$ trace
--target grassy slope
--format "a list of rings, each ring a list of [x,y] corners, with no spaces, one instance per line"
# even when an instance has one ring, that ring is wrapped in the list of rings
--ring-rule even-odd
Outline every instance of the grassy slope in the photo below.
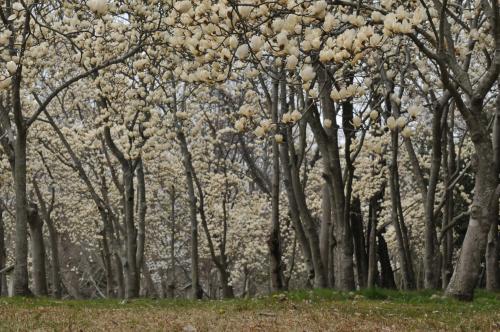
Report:
[[[500,295],[479,293],[473,303],[462,303],[449,299],[443,299],[426,292],[400,293],[392,291],[369,290],[348,294],[335,292],[328,290],[316,290],[287,293],[259,299],[241,299],[221,301],[153,300],[141,299],[122,304],[119,300],[58,301],[49,299],[28,299],[22,298],[0,299],[0,331],[8,330],[27,330],[50,331],[54,330],[85,331],[127,331],[131,330],[184,331],[280,331],[400,331],[419,330],[500,331]]]

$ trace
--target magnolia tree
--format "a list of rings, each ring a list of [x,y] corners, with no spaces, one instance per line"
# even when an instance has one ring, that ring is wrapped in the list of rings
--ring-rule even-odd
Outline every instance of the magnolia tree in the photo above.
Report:
[[[62,295],[120,297],[155,296],[230,297],[297,287],[330,287],[346,291],[364,287],[445,288],[448,295],[470,300],[477,285],[493,290],[499,288],[498,197],[500,110],[498,89],[500,28],[498,1],[276,1],[120,1],[90,0],[76,3],[61,1],[7,1],[0,6],[0,181],[0,270],[3,292],[6,274],[13,265],[14,294]],[[76,294],[82,284],[89,292]]]

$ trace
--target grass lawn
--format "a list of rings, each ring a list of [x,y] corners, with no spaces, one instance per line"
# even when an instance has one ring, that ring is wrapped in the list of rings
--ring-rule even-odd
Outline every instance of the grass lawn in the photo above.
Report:
[[[257,299],[241,299],[217,301],[159,300],[142,299],[134,300],[123,303],[119,300],[75,300],[59,301],[50,299],[14,298],[0,298],[0,331],[184,331],[188,332],[201,331],[359,331],[428,331],[432,330],[485,331],[500,331],[500,294],[477,292],[475,302],[463,303],[426,292],[412,292],[404,293],[382,290],[369,290],[353,293],[341,293],[328,290],[315,290],[284,293]]]

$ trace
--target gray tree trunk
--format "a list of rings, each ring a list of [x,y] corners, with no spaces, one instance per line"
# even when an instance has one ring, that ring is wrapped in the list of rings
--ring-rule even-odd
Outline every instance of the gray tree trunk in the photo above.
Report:
[[[404,234],[404,230],[402,226],[402,220],[400,220],[398,210],[398,199],[399,199],[397,182],[398,170],[398,133],[396,132],[391,133],[392,139],[392,154],[390,170],[390,180],[389,178],[390,185],[391,207],[391,216],[396,235],[399,262],[401,267],[402,283],[402,289],[415,289],[415,284],[414,277],[408,259],[409,254],[405,245]]]
[[[444,182],[447,188],[452,181],[451,177],[455,172],[455,147],[453,130],[454,126],[454,113],[453,110],[450,114],[450,119],[449,124],[446,128],[446,135],[443,136],[443,164],[445,165],[444,170]],[[454,245],[453,236],[453,227],[447,231],[442,240],[442,270],[441,274],[442,284],[442,288],[446,289],[453,272],[453,265],[452,265]],[[453,191],[446,192],[446,202],[444,207],[442,231],[443,230],[452,223],[454,211],[454,198]]]
[[[279,182],[280,178],[279,151],[279,147],[277,142],[273,139],[272,146],[272,167],[271,190],[271,226],[269,232],[268,245],[269,251],[270,265],[271,287],[272,291],[278,291],[282,290],[284,286],[282,260],[280,232],[279,205]],[[273,123],[278,123],[279,80],[273,81],[272,94],[272,104],[270,105],[271,117]]]
[[[493,216],[492,201],[492,197],[496,196],[495,192],[497,175],[495,171],[493,159],[493,151],[491,141],[484,136],[480,138],[472,136],[477,153],[477,169],[475,178],[474,195],[470,213],[469,225],[464,239],[460,256],[449,284],[446,290],[446,294],[462,300],[472,300],[479,276],[481,262],[486,249],[487,239],[491,226],[490,220],[498,216]]]
[[[51,218],[51,210],[53,205],[54,195],[54,191],[52,191],[52,202],[48,208],[37,183],[36,179],[33,179],[33,185],[40,207],[40,211],[44,222],[46,223],[49,234],[49,238],[51,259],[51,274],[52,294],[56,299],[61,298],[62,294],[62,287],[60,271],[59,253],[58,244],[58,233],[53,222]]]
[[[327,274],[328,274],[329,260],[330,262],[330,249],[332,237],[332,211],[331,206],[330,191],[327,184],[324,184],[322,190],[322,216],[321,221],[319,241],[320,251],[322,262]]]
[[[499,233],[498,229],[499,221],[498,219],[499,215],[499,203],[497,199],[496,201],[492,202],[491,211],[492,220],[488,236],[486,251],[486,289],[490,291],[497,291],[500,287],[499,255],[500,248],[499,241]],[[493,145],[495,174],[496,172],[497,186],[499,182],[498,177],[500,174],[500,94],[498,94],[496,102],[496,110],[493,128]],[[498,85],[500,89],[500,80]]]
[[[191,155],[189,151],[186,139],[183,132],[179,130],[177,134],[181,149],[186,178],[186,184],[188,189],[190,212],[191,240],[191,281],[192,285],[191,289],[192,293],[191,295],[192,299],[201,299],[203,295],[203,291],[200,285],[199,274],[198,236],[198,231],[197,208],[196,204],[197,200],[194,187],[194,180],[192,168]]]
[[[14,180],[16,200],[15,253],[14,281],[13,290],[13,295],[20,296],[28,296],[32,294],[29,288],[29,281],[27,260],[28,258],[28,208],[26,182],[27,165],[26,164],[26,143],[27,135],[23,119],[16,120],[17,134],[14,146],[15,169],[14,172],[15,176]]]
[[[1,204],[0,206],[0,270],[1,270],[6,267],[6,259],[5,236],[4,229],[3,214],[3,210]],[[5,273],[0,274],[0,296],[7,296],[8,294],[8,290],[7,281]]]
[[[46,259],[43,234],[43,222],[38,212],[38,208],[36,204],[30,204],[28,212],[28,222],[30,230],[32,261],[32,270],[34,294],[37,296],[47,296],[48,294],[47,288],[46,269],[45,263]]]
[[[172,185],[171,190],[169,193],[170,197],[170,205],[171,203],[170,210],[171,228],[170,251],[170,272],[168,284],[168,298],[175,298],[176,280],[176,273],[175,250],[175,246],[176,234],[175,230],[176,220],[175,207],[176,195],[175,186]]]
[[[139,296],[140,286],[140,275],[137,264],[137,230],[134,223],[134,175],[130,166],[122,166],[124,191],[124,209],[126,233],[126,271],[127,269],[126,278],[126,298],[135,298]]]

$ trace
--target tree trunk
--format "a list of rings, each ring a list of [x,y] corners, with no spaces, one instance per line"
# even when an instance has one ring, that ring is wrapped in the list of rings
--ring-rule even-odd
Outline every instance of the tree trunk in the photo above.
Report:
[[[272,144],[272,168],[271,191],[271,225],[269,233],[268,244],[270,261],[271,291],[279,291],[283,289],[284,284],[282,266],[280,230],[279,207],[279,179],[280,181],[279,147],[277,141],[273,139]],[[279,80],[273,81],[272,96],[272,105],[270,105],[271,115],[273,123],[278,123],[278,102]]]
[[[43,222],[39,215],[37,205],[31,203],[28,212],[28,222],[30,230],[32,258],[32,270],[34,293],[37,296],[47,296],[48,294],[47,288],[46,269],[45,263],[46,259],[43,234]]]
[[[137,188],[138,210],[138,223],[137,246],[136,259],[138,270],[142,270],[144,278],[148,278],[149,270],[148,270],[144,260],[145,249],[146,229],[145,225],[146,221],[147,204],[146,199],[146,190],[144,172],[144,166],[142,160],[140,160],[137,167]],[[146,280],[146,285],[150,286],[149,285],[149,280]]]
[[[404,237],[403,233],[404,231],[401,224],[401,220],[399,220],[398,205],[398,187],[396,182],[398,174],[398,164],[397,160],[398,156],[398,132],[392,132],[392,155],[390,171],[390,180],[389,178],[390,185],[391,207],[391,216],[394,228],[395,228],[398,251],[399,261],[401,267],[402,283],[402,289],[415,289],[414,278],[411,273],[408,260],[409,253],[407,253],[407,249],[405,245]]]
[[[60,272],[60,267],[58,247],[58,234],[53,225],[49,225],[47,221],[47,227],[49,231],[49,239],[51,250],[51,276],[52,290],[53,296],[57,299],[61,298],[62,294],[62,288]]]
[[[182,153],[188,191],[190,208],[191,243],[191,278],[192,288],[191,286],[192,293],[191,295],[192,299],[201,299],[203,295],[203,291],[200,285],[199,276],[199,265],[198,242],[198,228],[196,198],[194,186],[194,179],[191,158],[186,139],[182,131],[178,131],[177,135],[178,137]]]
[[[29,288],[28,265],[27,266],[28,254],[28,207],[26,185],[26,175],[27,171],[26,158],[26,131],[23,125],[17,125],[17,136],[15,140],[14,147],[15,168],[14,172],[15,178],[16,211],[15,242],[15,259],[14,278],[13,295],[18,296],[28,296],[32,294]]]
[[[383,288],[395,289],[396,285],[394,277],[394,273],[392,268],[388,251],[387,244],[383,236],[382,232],[377,233],[378,244],[377,249],[381,267],[380,280],[380,286]]]
[[[329,128],[323,128],[319,112],[316,105],[312,100],[308,100],[306,107],[309,110],[305,116],[312,130],[322,156],[322,160],[324,164],[325,178],[328,182],[332,197],[332,208],[334,212],[334,222],[333,227],[335,239],[333,254],[334,262],[335,287],[340,290],[349,291],[355,288],[353,264],[353,244],[350,223],[350,196],[346,195],[344,191],[345,184],[343,178],[338,135],[339,126],[337,122],[337,112],[330,96],[332,89],[332,81],[325,69],[321,68],[318,70],[319,82],[321,89],[321,102],[323,110],[323,118],[331,120],[333,125]],[[351,111],[350,115],[352,118],[352,109],[345,108],[345,113]],[[344,124],[348,122],[346,116],[343,116]],[[349,192],[351,186],[347,185],[347,191]],[[346,141],[347,150],[349,150],[349,145]],[[351,176],[354,171],[350,170]]]
[[[124,212],[126,232],[126,256],[127,260],[126,265],[126,298],[134,298],[139,297],[140,285],[140,276],[137,264],[137,231],[134,222],[134,187],[133,183],[134,179],[134,175],[130,166],[123,165],[122,170],[123,174],[124,196]]]
[[[0,207],[0,270],[4,269],[6,264],[6,259],[5,236],[4,229],[3,214],[3,210],[1,206]],[[5,273],[1,273],[3,274],[0,274],[0,296],[7,296],[8,294],[8,290],[7,281]]]
[[[176,280],[176,275],[175,271],[176,267],[175,260],[175,226],[176,222],[175,209],[176,194],[175,187],[172,185],[170,193],[170,202],[171,204],[170,209],[171,229],[170,252],[170,273],[168,285],[168,298],[175,298]]]
[[[375,286],[376,278],[378,270],[377,261],[377,245],[376,241],[377,223],[378,201],[378,194],[370,199],[369,206],[369,225],[368,256],[368,267],[367,288],[372,288]]]
[[[330,191],[327,184],[324,184],[322,190],[322,214],[320,230],[319,243],[321,258],[324,267],[326,271],[327,277],[327,283],[328,281],[328,269],[330,258],[330,252],[332,228],[332,212],[330,195]]]
[[[475,179],[474,195],[470,213],[469,225],[464,239],[460,256],[449,284],[446,290],[446,294],[462,300],[472,300],[479,276],[481,263],[485,253],[488,234],[491,228],[491,219],[499,217],[493,214],[492,201],[498,204],[496,199],[494,199],[497,179],[493,157],[493,150],[491,140],[487,139],[487,135],[476,135],[472,130],[471,135],[476,150],[477,168]]]
[[[436,190],[439,178],[439,174],[442,157],[442,122],[443,106],[439,105],[434,108],[434,112],[432,122],[432,145],[431,166],[429,180],[426,193],[424,206],[425,212],[425,241],[424,270],[425,275],[424,280],[424,287],[427,289],[437,289],[439,286],[439,246],[437,242],[437,233],[434,215],[434,210]]]
[[[115,282],[117,286],[117,295],[115,295],[119,298],[125,298],[126,293],[125,292],[125,284],[123,266],[119,253],[114,253],[113,256],[114,269]]]
[[[455,160],[456,156],[455,152],[454,133],[454,112],[453,109],[450,113],[450,120],[445,129],[446,135],[443,135],[443,155],[444,175],[444,183],[447,189],[450,185],[452,180],[451,176],[456,172]],[[454,245],[453,236],[453,227],[445,232],[446,233],[442,239],[442,266],[441,270],[442,288],[446,290],[453,271],[453,265],[452,265]],[[446,197],[446,202],[444,207],[442,231],[443,230],[452,223],[454,215],[454,197],[452,189],[451,191],[445,193]]]
[[[311,256],[314,272],[314,287],[319,288],[323,288],[327,287],[327,276],[320,252],[320,241],[314,220],[309,211],[304,193],[304,188],[300,182],[298,166],[294,160],[296,156],[292,141],[293,139],[291,128],[287,128],[286,142],[283,143],[281,149],[282,153],[284,177],[286,182],[291,182],[291,197],[289,196],[290,208],[295,204],[301,219],[304,223],[304,229],[307,240],[307,244]]]
[[[351,212],[351,219],[353,239],[357,273],[358,284],[360,288],[364,288],[367,286],[368,270],[368,259],[366,251],[364,234],[363,225],[360,202],[359,198],[355,198],[352,205]]]
[[[38,184],[35,177],[32,182],[40,207],[41,214],[44,222],[46,223],[49,234],[49,240],[51,251],[51,273],[52,293],[55,298],[59,299],[62,295],[62,286],[61,281],[59,256],[58,241],[58,234],[50,215],[51,214],[52,204],[49,209],[46,203],[39,188]],[[52,202],[54,197],[54,191],[52,191]]]
[[[102,246],[102,256],[103,264],[105,269],[106,277],[106,296],[109,298],[113,297],[113,278],[111,258],[111,254],[110,252],[108,239],[105,229],[101,233],[102,237],[102,241],[100,241]]]
[[[497,291],[500,287],[499,255],[500,248],[499,241],[499,234],[498,227],[499,223],[498,219],[499,213],[499,204],[498,199],[492,202],[491,210],[492,208],[491,215],[492,216],[490,230],[489,230],[485,261],[486,261],[486,289],[490,291]],[[493,128],[493,143],[494,162],[496,183],[498,186],[499,182],[498,177],[500,173],[500,95],[497,94],[495,118]],[[500,89],[500,81],[498,85]]]

